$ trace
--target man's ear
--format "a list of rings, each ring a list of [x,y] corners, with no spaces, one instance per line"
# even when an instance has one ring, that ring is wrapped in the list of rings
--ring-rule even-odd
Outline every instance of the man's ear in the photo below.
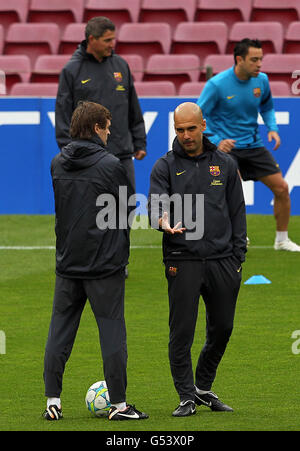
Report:
[[[204,118],[202,121],[202,131],[205,131],[206,129],[206,121]]]

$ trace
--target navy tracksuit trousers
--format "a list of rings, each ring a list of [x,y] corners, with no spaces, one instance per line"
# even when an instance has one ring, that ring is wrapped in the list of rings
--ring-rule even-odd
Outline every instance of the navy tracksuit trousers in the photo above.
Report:
[[[235,308],[241,281],[241,265],[235,257],[201,261],[169,261],[165,262],[169,299],[169,325],[170,329],[169,344],[169,355],[171,371],[175,387],[181,400],[194,399],[195,385],[202,390],[210,390],[216,375],[217,368],[223,356],[233,328]],[[204,301],[206,309],[206,341],[199,357],[196,369],[195,380],[193,375],[191,353],[198,313],[198,309],[200,294]]]
[[[126,398],[127,374],[127,354],[126,331],[124,315],[124,299],[125,283],[124,270],[103,279],[68,279],[57,276],[55,290],[52,315],[44,360],[44,371],[45,393],[46,397],[60,397],[62,389],[62,381],[66,363],[71,353],[83,309],[88,298],[98,326],[102,354],[104,378],[107,384],[111,402],[115,403],[124,402]]]

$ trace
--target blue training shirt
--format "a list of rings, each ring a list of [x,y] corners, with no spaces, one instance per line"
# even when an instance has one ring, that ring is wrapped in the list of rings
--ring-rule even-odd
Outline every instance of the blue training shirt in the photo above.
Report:
[[[248,80],[240,80],[235,74],[233,66],[208,80],[197,102],[203,111],[203,115],[207,123],[207,127],[205,133],[208,138],[217,146],[222,139],[236,139],[235,148],[251,148],[262,147],[263,143],[258,131],[258,113],[262,115],[263,120],[269,131],[279,131],[276,124],[275,113],[268,78],[265,73],[261,73],[256,77],[252,77]]]

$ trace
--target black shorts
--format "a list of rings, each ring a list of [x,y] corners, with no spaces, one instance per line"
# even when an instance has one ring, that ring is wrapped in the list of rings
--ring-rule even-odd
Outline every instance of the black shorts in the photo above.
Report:
[[[264,147],[259,148],[243,149],[232,149],[229,154],[234,158],[238,165],[239,170],[243,180],[245,181],[250,180],[256,181],[265,176],[281,172],[280,168],[276,161],[270,152]]]

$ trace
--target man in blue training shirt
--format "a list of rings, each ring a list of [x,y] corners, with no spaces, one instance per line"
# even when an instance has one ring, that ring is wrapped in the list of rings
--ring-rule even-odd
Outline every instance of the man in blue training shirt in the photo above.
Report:
[[[261,41],[246,38],[236,44],[234,51],[234,66],[212,77],[206,84],[197,102],[202,110],[207,122],[206,136],[222,151],[231,155],[237,162],[242,179],[260,181],[270,188],[274,195],[274,213],[276,224],[276,236],[274,246],[274,250],[282,250],[300,252],[300,246],[288,239],[288,226],[290,214],[290,199],[288,185],[284,179],[278,165],[272,155],[264,146],[259,133],[257,119],[258,113],[260,113],[268,130],[268,142],[275,140],[274,151],[280,146],[280,141],[269,83],[267,75],[260,72],[263,56]]]

